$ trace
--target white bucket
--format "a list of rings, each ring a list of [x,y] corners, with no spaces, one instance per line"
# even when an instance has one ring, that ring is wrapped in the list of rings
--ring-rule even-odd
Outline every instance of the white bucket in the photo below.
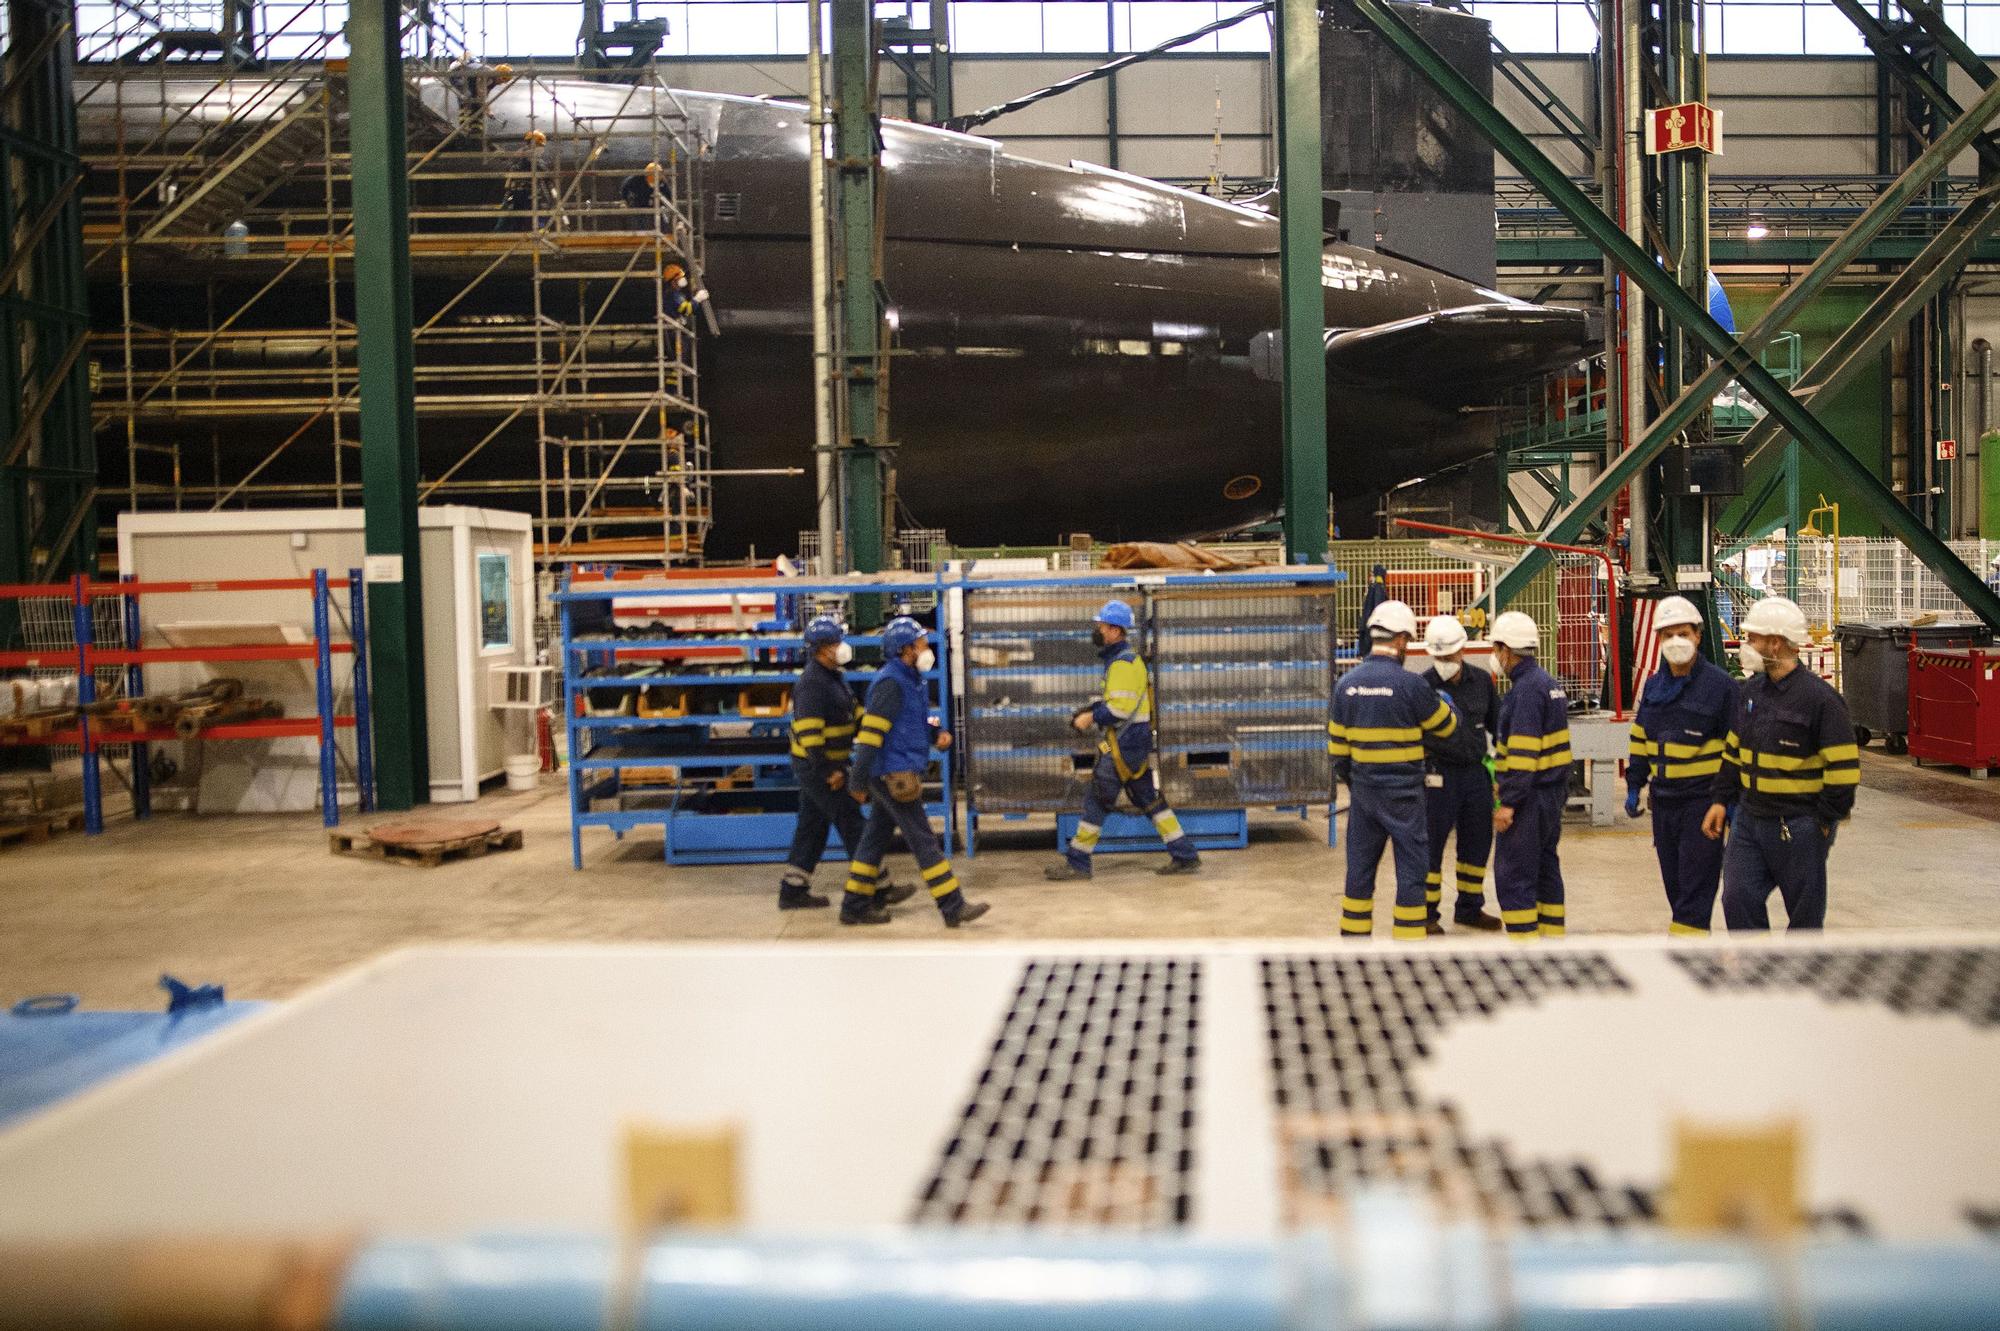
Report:
[[[506,756],[505,765],[507,785],[510,790],[520,792],[532,792],[538,788],[542,760],[538,754]]]

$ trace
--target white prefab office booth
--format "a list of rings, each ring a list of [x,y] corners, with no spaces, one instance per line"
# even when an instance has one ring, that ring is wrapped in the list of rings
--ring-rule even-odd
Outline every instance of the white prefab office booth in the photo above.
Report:
[[[473,801],[482,782],[502,775],[510,737],[493,701],[503,686],[492,667],[534,662],[532,527],[527,514],[461,505],[419,509],[431,800],[440,802]],[[119,570],[142,581],[199,581],[306,576],[323,567],[334,582],[334,636],[347,636],[346,572],[364,565],[363,512],[355,508],[177,513],[129,513],[118,516]],[[206,743],[191,774],[202,811],[263,812],[317,807],[317,741],[308,738]],[[311,602],[303,593],[215,593],[141,599],[146,645],[167,645],[172,637],[228,624],[269,636],[273,625],[311,637]],[[312,715],[316,704],[311,661],[148,666],[147,692],[186,688],[220,672],[243,676],[248,693],[281,702],[288,716]],[[335,656],[335,692],[344,711],[351,702],[351,656]],[[352,798],[352,731],[340,731],[342,795]]]

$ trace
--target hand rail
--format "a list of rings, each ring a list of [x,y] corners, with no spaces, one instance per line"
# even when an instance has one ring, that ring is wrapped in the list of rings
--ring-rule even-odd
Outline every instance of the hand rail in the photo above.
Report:
[[[1393,525],[1407,529],[1585,555],[1602,561],[1606,570],[1610,627],[1609,640],[1609,665],[1612,687],[1612,709],[1614,719],[1624,719],[1621,640],[1620,636],[1619,587],[1615,563],[1604,550],[1500,533],[1453,527],[1407,519],[1393,519]]]

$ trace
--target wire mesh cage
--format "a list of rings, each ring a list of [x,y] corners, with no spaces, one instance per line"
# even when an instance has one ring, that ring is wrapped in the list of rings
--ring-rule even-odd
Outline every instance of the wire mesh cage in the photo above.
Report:
[[[1158,777],[1168,802],[1184,808],[1237,808],[1326,802],[1331,791],[1324,732],[1333,678],[1332,627],[1336,583],[1299,586],[1148,587],[1109,592],[1101,585],[968,589],[965,598],[964,758],[972,806],[982,813],[1060,812],[1074,809],[1097,758],[1097,733],[1079,734],[1069,723],[1077,708],[1100,692],[1104,668],[1090,642],[1091,619],[1110,594],[1131,604],[1138,622],[1137,648],[1149,661]]]
[[[36,712],[77,708],[79,701],[75,663],[77,654],[75,605],[66,587],[60,595],[27,597],[11,602],[20,650],[47,658],[47,664],[11,670],[0,682],[0,722]],[[90,599],[93,642],[102,648],[127,647],[124,597],[99,595]],[[123,667],[100,667],[93,672],[97,700],[124,698],[128,671]],[[76,758],[81,751],[73,745],[51,747],[53,759]]]
[[[1334,674],[1332,643],[1335,597],[1333,585],[1217,590],[1163,590],[1150,598],[1155,680],[1156,760],[1163,795],[1177,808],[1233,808],[1322,802],[1331,797],[1331,775],[1325,732]]]
[[[1076,805],[1078,783],[1095,763],[1094,741],[1069,726],[1075,709],[1100,689],[1102,670],[1090,640],[1091,617],[1106,599],[1102,590],[1078,589],[976,589],[965,595],[963,719],[965,769],[970,802],[982,813],[1058,812]]]

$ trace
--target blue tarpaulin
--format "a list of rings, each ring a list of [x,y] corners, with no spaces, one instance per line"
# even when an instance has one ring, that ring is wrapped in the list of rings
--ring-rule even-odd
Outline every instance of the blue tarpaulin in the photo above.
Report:
[[[0,1015],[0,1126],[197,1039],[265,1006],[259,1002],[227,1002],[219,985],[190,988],[169,976],[161,979],[170,996],[167,1011],[80,1011],[71,995],[24,1000]]]

